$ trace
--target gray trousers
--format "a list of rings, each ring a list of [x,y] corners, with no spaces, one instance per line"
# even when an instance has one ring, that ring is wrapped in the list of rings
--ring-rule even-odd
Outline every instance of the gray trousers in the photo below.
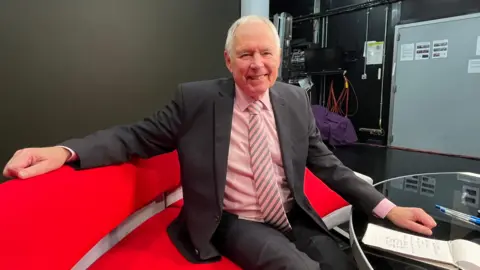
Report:
[[[347,270],[356,269],[353,260],[344,253],[333,239],[320,228],[297,206],[288,214],[293,230],[290,235],[286,235],[265,224],[241,219],[234,215],[227,213],[223,215],[221,222],[213,238],[213,242],[222,255],[228,258],[243,269],[248,270],[330,270]]]

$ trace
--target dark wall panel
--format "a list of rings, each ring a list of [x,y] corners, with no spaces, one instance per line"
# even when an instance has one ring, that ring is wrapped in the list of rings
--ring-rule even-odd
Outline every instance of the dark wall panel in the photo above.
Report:
[[[286,12],[293,16],[294,18],[299,16],[306,15],[310,14],[314,12],[314,0],[307,0],[285,1],[281,1],[277,0],[275,1],[270,1],[270,5],[269,12],[271,17],[278,13]],[[306,22],[304,23],[297,23],[293,25],[292,37],[295,39],[305,38],[306,40],[311,42],[313,39],[313,33],[312,35],[313,28],[311,22]]]
[[[186,81],[213,78],[228,75],[223,60],[223,48],[227,30],[231,23],[240,16],[240,0],[181,0],[171,1],[89,0],[81,1],[47,0],[42,1],[30,0],[22,1],[6,0],[0,2],[0,162],[1,168],[16,149],[31,146],[41,146],[54,144],[71,137],[82,136],[98,129],[137,120],[162,107],[172,96],[178,83]]]
[[[401,19],[403,23],[430,20],[462,15],[480,12],[480,1],[476,0],[406,0],[402,2]]]
[[[367,24],[367,16],[369,17],[368,22],[368,35],[367,39],[370,41],[383,41],[385,33],[385,6],[380,6],[371,9],[368,16],[367,11],[363,10],[350,13],[329,17],[328,40],[328,46],[339,46],[347,51],[354,52],[356,61],[347,66],[347,75],[353,86],[358,99],[358,106],[351,91],[349,104],[350,112],[357,110],[356,114],[350,117],[357,130],[361,128],[379,129],[380,107],[382,79],[378,79],[379,68],[381,71],[382,65],[367,65],[365,68],[366,79],[361,79],[364,72],[364,46],[366,38]],[[357,134],[361,140],[366,139],[371,135],[364,133],[358,131]],[[337,80],[336,83],[338,91],[342,89],[342,81]],[[372,139],[379,139],[377,136]]]
[[[269,8],[270,16],[272,16],[276,13],[287,12],[291,14],[291,15],[295,17],[303,15],[307,15],[314,12],[314,0],[298,0],[294,1],[282,0],[271,0]]]
[[[328,8],[332,9],[339,8],[351,5],[361,4],[369,1],[365,0],[323,0],[325,4]]]

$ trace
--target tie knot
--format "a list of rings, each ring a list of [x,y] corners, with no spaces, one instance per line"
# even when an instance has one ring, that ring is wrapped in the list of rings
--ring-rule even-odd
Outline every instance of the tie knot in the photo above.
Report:
[[[262,105],[261,101],[258,100],[252,103],[248,106],[248,110],[250,114],[254,114],[255,115],[260,114],[261,108],[262,110]]]

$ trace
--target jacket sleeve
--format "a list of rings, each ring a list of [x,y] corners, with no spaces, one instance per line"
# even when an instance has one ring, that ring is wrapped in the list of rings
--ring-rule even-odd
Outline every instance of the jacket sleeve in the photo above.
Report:
[[[327,147],[323,142],[319,131],[316,125],[315,119],[310,105],[307,98],[306,102],[308,127],[308,137],[309,143],[308,147],[307,166],[317,177],[326,183],[329,187],[354,206],[359,207],[367,213],[371,213],[376,206],[385,198],[383,194],[378,191],[371,185],[365,181],[357,177],[353,171],[345,166]]]
[[[133,157],[147,158],[175,150],[177,146],[177,139],[179,135],[182,124],[182,115],[184,106],[183,95],[181,86],[180,85],[173,99],[163,109],[144,119],[133,124],[116,126],[111,128],[95,132],[83,138],[77,138],[68,140],[60,144],[73,150],[78,157],[76,161],[70,163],[74,168],[81,169],[111,165],[125,162],[129,160]]]

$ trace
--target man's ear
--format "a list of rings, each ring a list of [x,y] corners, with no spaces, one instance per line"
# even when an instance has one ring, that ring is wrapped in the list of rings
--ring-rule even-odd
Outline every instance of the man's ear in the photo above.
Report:
[[[227,68],[230,72],[232,72],[231,65],[231,61],[232,61],[230,56],[228,52],[227,51],[226,49],[224,52],[224,57]]]

